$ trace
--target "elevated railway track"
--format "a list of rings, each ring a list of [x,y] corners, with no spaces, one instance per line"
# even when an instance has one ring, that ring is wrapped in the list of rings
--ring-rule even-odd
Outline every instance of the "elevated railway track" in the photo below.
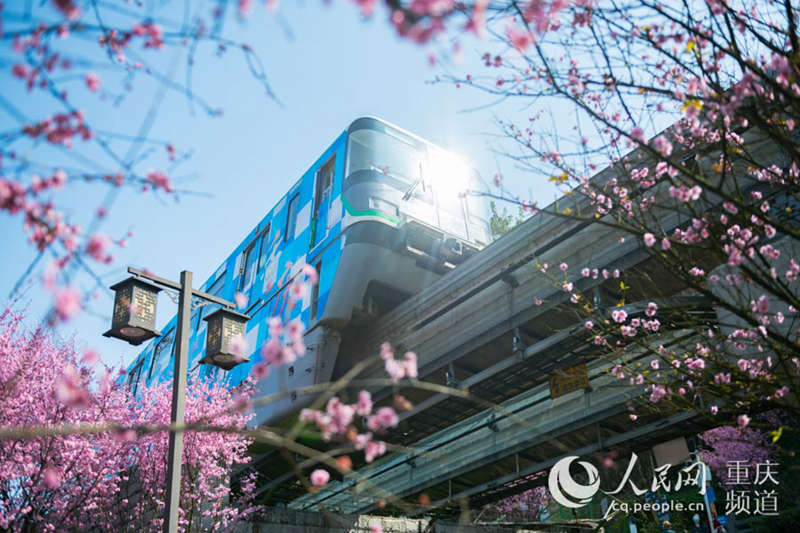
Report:
[[[640,450],[673,437],[702,429],[688,412],[653,418],[641,416],[635,424],[629,416],[629,407],[643,391],[627,386],[608,374],[609,361],[597,359],[577,309],[562,285],[569,282],[590,298],[596,316],[606,316],[622,297],[620,282],[612,272],[625,270],[625,300],[630,313],[640,312],[649,300],[670,299],[674,314],[660,317],[665,335],[690,339],[693,332],[682,329],[687,322],[716,322],[716,310],[676,281],[639,241],[594,221],[583,221],[557,216],[557,204],[533,216],[419,293],[410,297],[368,326],[344,330],[333,378],[343,375],[357,362],[378,353],[381,342],[388,341],[400,351],[410,350],[418,353],[420,379],[468,391],[477,398],[504,406],[502,413],[470,400],[446,394],[403,388],[403,394],[415,407],[401,415],[400,425],[382,439],[412,451],[393,453],[354,472],[358,481],[333,481],[315,494],[307,494],[291,472],[281,471],[268,453],[257,461],[269,475],[260,490],[269,495],[267,503],[282,503],[299,510],[332,509],[351,513],[374,511],[382,497],[363,487],[374,486],[414,504],[423,491],[432,503],[424,512],[455,510],[464,498],[477,505],[543,482],[535,476],[563,456],[599,453],[609,449]],[[582,362],[588,366],[589,387],[553,399],[549,379]],[[687,222],[666,211],[657,215],[665,233]],[[594,278],[581,275],[582,268],[608,270],[612,275]],[[614,178],[614,169],[607,169],[593,178],[597,184]],[[392,388],[372,390],[374,399],[391,399]],[[592,211],[578,201],[575,211]],[[562,261],[570,266],[565,273],[557,268]],[[380,368],[366,377],[384,377]]]

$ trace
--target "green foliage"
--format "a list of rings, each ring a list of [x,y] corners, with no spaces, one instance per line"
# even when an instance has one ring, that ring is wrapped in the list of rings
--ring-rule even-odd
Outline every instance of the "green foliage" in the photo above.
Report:
[[[490,219],[490,227],[493,241],[497,239],[515,227],[526,219],[525,213],[520,205],[517,214],[510,213],[504,208],[500,213],[495,202],[491,200],[490,205],[491,216]]]

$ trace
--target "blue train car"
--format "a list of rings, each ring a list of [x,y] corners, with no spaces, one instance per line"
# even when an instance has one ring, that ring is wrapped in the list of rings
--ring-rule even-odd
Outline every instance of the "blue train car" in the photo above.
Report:
[[[273,370],[259,385],[264,394],[294,389],[331,380],[345,327],[366,323],[416,293],[490,242],[489,213],[487,198],[462,192],[481,188],[477,173],[452,154],[378,118],[358,118],[331,144],[199,289],[232,301],[238,292],[249,298],[244,312],[251,316],[245,332],[251,360],[228,371],[199,363],[205,348],[206,322],[202,319],[214,310],[211,306],[198,307],[192,312],[189,365],[190,377],[219,380],[231,386],[243,381],[260,358],[260,348],[268,338],[268,318],[281,315],[286,320],[298,318],[306,325],[307,354],[290,366],[285,365]],[[128,368],[127,383],[135,390],[138,384],[171,379],[176,316],[162,329],[162,336],[151,341]],[[319,273],[319,283],[294,306],[289,306],[288,289],[305,264],[312,265]],[[293,395],[259,410],[254,423],[274,422],[309,401]]]

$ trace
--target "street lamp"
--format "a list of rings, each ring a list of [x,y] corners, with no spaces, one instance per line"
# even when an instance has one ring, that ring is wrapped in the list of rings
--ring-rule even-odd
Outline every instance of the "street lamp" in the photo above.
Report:
[[[111,329],[102,335],[109,337],[115,337],[126,341],[133,345],[138,345],[147,340],[161,335],[155,328],[155,321],[157,301],[157,296],[161,288],[145,280],[134,277],[131,277],[110,287],[115,293],[114,306]]]
[[[229,370],[240,363],[250,361],[242,351],[243,345],[242,341],[245,331],[245,326],[249,317],[243,314],[225,308],[221,308],[204,318],[208,323],[206,341],[206,356],[199,362],[220,367],[225,370]]]
[[[157,293],[163,288],[177,290],[179,294],[177,319],[171,412],[171,426],[179,426],[184,424],[188,352],[192,304],[193,296],[210,303],[220,304],[222,308],[208,316],[209,330],[206,355],[201,362],[215,365],[228,370],[247,359],[237,352],[234,338],[243,336],[248,316],[235,311],[236,304],[210,294],[192,289],[192,271],[181,271],[180,284],[143,271],[129,267],[128,272],[134,276],[110,287],[115,291],[114,310],[111,329],[103,335],[119,338],[135,345],[161,334],[155,329],[155,318],[157,303]],[[164,533],[177,533],[180,499],[181,462],[183,445],[183,431],[173,429],[169,434],[166,505],[164,527]],[[212,344],[212,327],[216,328]]]

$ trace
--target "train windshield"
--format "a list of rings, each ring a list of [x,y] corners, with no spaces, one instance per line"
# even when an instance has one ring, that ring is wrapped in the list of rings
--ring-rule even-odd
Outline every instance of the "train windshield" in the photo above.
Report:
[[[346,178],[353,176],[359,184],[369,180],[381,185],[368,192],[370,205],[390,205],[393,212],[436,226],[457,237],[482,243],[488,243],[489,213],[487,199],[478,192],[484,190],[476,171],[454,154],[408,135],[374,119],[362,117],[351,125],[348,135]],[[371,172],[372,178],[363,174],[356,179],[354,175]]]
[[[398,178],[410,184],[419,178],[425,158],[425,146],[411,138],[388,129],[381,131],[370,129],[362,129],[351,132],[349,136],[349,150],[347,176],[359,170],[376,170],[393,177]]]
[[[429,152],[428,164],[426,168],[426,181],[431,184],[439,191],[441,196],[450,196],[455,197],[462,196],[470,187],[474,171],[465,163],[453,155],[445,151],[437,149],[431,149]]]

